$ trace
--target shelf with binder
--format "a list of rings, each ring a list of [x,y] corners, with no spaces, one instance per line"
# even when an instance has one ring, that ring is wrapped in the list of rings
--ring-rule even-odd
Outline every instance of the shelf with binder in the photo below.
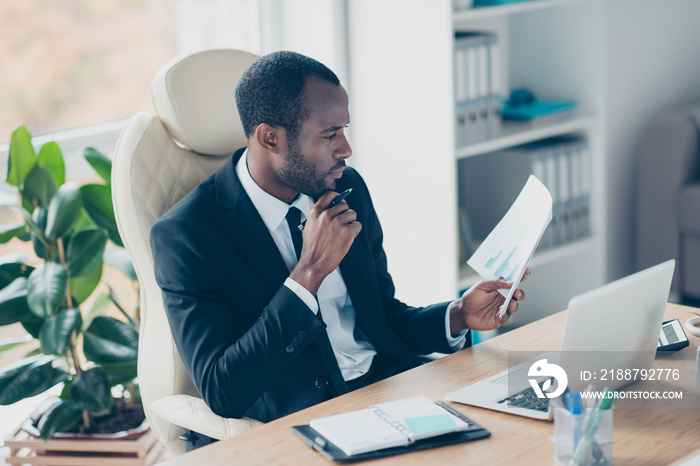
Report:
[[[488,19],[488,18],[499,17],[514,14],[530,12],[567,5],[572,3],[584,1],[582,0],[539,0],[535,1],[528,1],[495,6],[474,6],[468,9],[456,10],[453,15],[453,22],[456,26],[460,26],[465,22]]]
[[[589,236],[591,229],[592,159],[591,147],[585,133],[563,135],[457,161],[459,222],[461,244],[465,254],[474,249],[474,244],[485,239],[506,213],[531,174],[537,177],[548,189],[553,201],[553,217],[540,242],[540,249],[559,246]]]
[[[575,264],[578,256],[593,256],[600,245],[600,238],[593,233],[592,225],[596,211],[591,205],[592,183],[592,153],[588,134],[584,132],[567,134],[457,161],[459,245],[458,282],[460,290],[466,289],[479,279],[465,262],[506,213],[530,174],[535,175],[549,189],[553,202],[553,218],[541,239],[537,251],[530,264],[533,269],[548,268],[562,263]]]
[[[527,143],[551,137],[588,130],[598,124],[598,120],[595,115],[576,110],[564,115],[560,115],[543,121],[533,122],[526,122],[504,121],[499,135],[495,138],[478,143],[457,148],[455,152],[456,159],[461,159],[492,152]]]
[[[601,31],[605,3],[600,0],[543,0],[455,11],[451,0],[424,2],[354,0],[348,3],[352,124],[353,165],[364,175],[382,222],[385,249],[399,300],[423,305],[438,301],[463,289],[470,272],[461,238],[459,209],[464,206],[460,192],[466,182],[459,174],[461,163],[548,138],[577,134],[589,140],[594,184],[591,191],[591,235],[538,251],[531,265],[536,268],[526,287],[528,295],[521,318],[536,318],[563,309],[571,296],[601,284],[605,278],[606,230],[604,169],[605,165],[603,73],[605,65]],[[503,100],[513,89],[526,88],[543,100],[572,100],[578,109],[533,123],[503,121],[501,128],[488,139],[459,142],[459,113],[466,102],[474,100],[469,74],[458,67],[465,58],[456,55],[463,32],[498,39],[496,78],[489,67],[491,92],[477,91],[482,102],[497,93]],[[387,137],[388,121],[400,126],[402,137]],[[465,84],[459,82],[459,76],[466,77]],[[493,190],[481,195],[486,200]],[[490,228],[503,216],[503,210]],[[428,270],[443,272],[431,275]]]

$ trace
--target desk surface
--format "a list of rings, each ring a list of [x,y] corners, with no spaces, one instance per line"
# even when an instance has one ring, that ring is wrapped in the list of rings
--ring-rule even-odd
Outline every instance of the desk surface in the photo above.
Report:
[[[244,433],[172,459],[166,465],[219,464],[290,464],[309,465],[333,464],[311,449],[290,430],[291,426],[305,424],[316,418],[367,407],[372,404],[423,394],[433,400],[442,400],[444,395],[480,379],[507,369],[507,351],[536,351],[559,350],[567,316],[564,311],[443,358],[343,396],[306,409]],[[700,337],[689,335],[690,346],[672,355],[657,359],[654,366],[680,368],[681,377],[674,389],[684,389],[683,407],[696,406],[692,409],[618,409],[614,415],[614,464],[653,465],[667,465],[700,448],[700,390],[695,388],[695,354],[700,342]],[[450,404],[491,431],[492,436],[486,439],[372,461],[373,464],[554,464],[554,445],[548,439],[553,433],[553,423],[535,420],[455,403]],[[679,318],[682,322],[695,315],[696,309],[672,304],[668,304],[665,319]]]

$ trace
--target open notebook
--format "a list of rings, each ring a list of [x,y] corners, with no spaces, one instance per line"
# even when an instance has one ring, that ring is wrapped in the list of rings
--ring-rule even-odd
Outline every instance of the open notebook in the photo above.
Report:
[[[485,437],[489,435],[487,431],[444,403],[433,403],[423,395],[374,405],[369,408],[312,420],[309,426],[298,426],[293,428],[309,445],[332,459],[358,459],[364,454],[382,452],[378,457]],[[439,437],[440,441],[436,443],[428,441]]]

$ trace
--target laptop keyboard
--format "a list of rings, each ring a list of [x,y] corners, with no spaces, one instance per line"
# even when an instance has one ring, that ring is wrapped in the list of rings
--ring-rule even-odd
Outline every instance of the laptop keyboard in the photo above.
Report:
[[[538,398],[532,387],[528,387],[514,394],[497,401],[497,403],[506,403],[510,406],[544,412],[548,412],[549,398]],[[541,389],[545,381],[541,381],[538,385],[539,385]]]

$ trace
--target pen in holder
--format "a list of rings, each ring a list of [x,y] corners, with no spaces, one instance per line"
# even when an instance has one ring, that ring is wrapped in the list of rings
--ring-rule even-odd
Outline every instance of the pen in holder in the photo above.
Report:
[[[586,407],[580,398],[580,394],[567,393],[566,408],[560,407],[554,409],[555,438],[555,455],[558,463],[564,465],[612,465],[612,457],[613,411],[604,398],[596,407]]]

